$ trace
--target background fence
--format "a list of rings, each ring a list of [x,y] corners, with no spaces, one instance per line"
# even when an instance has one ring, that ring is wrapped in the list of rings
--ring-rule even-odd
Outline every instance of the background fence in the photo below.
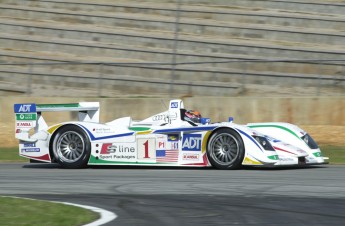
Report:
[[[269,0],[157,0],[141,1],[133,0],[123,1],[101,0],[97,1],[59,0],[0,0],[0,49],[0,94],[5,95],[58,96],[73,97],[83,96],[108,97],[131,95],[149,95],[172,96],[178,95],[229,96],[257,96],[324,95],[331,96],[344,95],[345,27],[345,3],[341,0],[324,1],[318,0],[281,1]]]
[[[293,60],[234,60],[212,61],[186,62],[131,63],[117,62],[46,62],[24,63],[0,63],[1,78],[3,82],[2,90],[30,95],[55,96],[96,96],[94,97],[125,95],[163,95],[167,96],[184,95],[225,96],[252,95],[318,95],[345,95],[345,60]],[[218,65],[237,65],[230,68],[239,68],[233,71],[212,71],[191,69],[187,66],[208,65]],[[110,73],[122,70],[142,72],[141,76],[135,76],[112,74]],[[299,73],[295,65],[306,65],[313,69],[311,74]],[[281,68],[282,62],[290,73],[274,73],[274,67]],[[66,73],[65,68],[83,68],[84,72],[74,73]],[[259,67],[268,68],[267,64],[271,69],[271,73],[255,71]]]

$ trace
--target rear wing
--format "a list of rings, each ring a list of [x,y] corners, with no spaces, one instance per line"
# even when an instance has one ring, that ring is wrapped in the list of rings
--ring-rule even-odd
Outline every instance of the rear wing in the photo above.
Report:
[[[37,104],[33,103],[19,104],[14,104],[15,122],[15,128],[16,138],[21,140],[28,141],[35,141],[29,138],[29,131],[33,128],[35,128],[35,133],[41,130],[49,128],[45,121],[42,115],[42,112],[48,112],[71,111],[78,111],[78,121],[89,122],[99,122],[99,112],[100,108],[99,106],[99,102],[79,102],[81,103],[59,104]]]

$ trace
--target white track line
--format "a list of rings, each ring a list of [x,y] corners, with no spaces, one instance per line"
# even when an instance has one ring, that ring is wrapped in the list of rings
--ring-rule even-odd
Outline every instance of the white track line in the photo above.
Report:
[[[62,202],[55,202],[78,207],[86,209],[99,213],[101,217],[97,220],[91,223],[82,226],[99,226],[103,224],[107,223],[117,218],[117,216],[115,213],[108,211],[107,210],[91,206],[75,204],[76,203]]]
[[[74,206],[82,208],[87,209],[100,214],[100,219],[97,220],[88,224],[82,225],[85,226],[99,226],[109,222],[117,218],[117,216],[115,213],[108,211],[107,210],[91,206],[77,204],[73,203],[56,201],[45,200],[41,200],[29,198],[12,196],[0,196],[1,197],[6,197],[15,198],[32,200],[45,201],[56,203],[60,203],[62,204]]]

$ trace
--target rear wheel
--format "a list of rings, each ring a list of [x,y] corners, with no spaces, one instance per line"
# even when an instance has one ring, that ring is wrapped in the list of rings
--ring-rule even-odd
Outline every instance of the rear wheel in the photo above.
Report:
[[[85,132],[79,127],[74,125],[67,125],[58,130],[53,140],[53,151],[55,158],[60,165],[65,168],[81,168],[86,167],[89,157],[90,157],[91,147],[89,139]]]
[[[212,134],[209,140],[207,147],[207,155],[210,162],[215,168],[222,169],[235,169],[241,166],[244,156],[244,145],[242,139],[239,134],[232,130],[227,128],[225,128],[217,131]]]

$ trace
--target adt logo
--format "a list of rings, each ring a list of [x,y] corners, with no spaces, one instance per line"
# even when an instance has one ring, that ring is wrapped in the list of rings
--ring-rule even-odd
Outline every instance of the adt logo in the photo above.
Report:
[[[178,102],[172,102],[171,104],[171,108],[178,108]]]
[[[182,145],[182,150],[185,151],[201,151],[201,142],[202,144],[201,134],[187,134],[183,136]]]
[[[14,108],[15,113],[29,113],[36,112],[36,105],[34,104],[16,104],[15,103]]]

